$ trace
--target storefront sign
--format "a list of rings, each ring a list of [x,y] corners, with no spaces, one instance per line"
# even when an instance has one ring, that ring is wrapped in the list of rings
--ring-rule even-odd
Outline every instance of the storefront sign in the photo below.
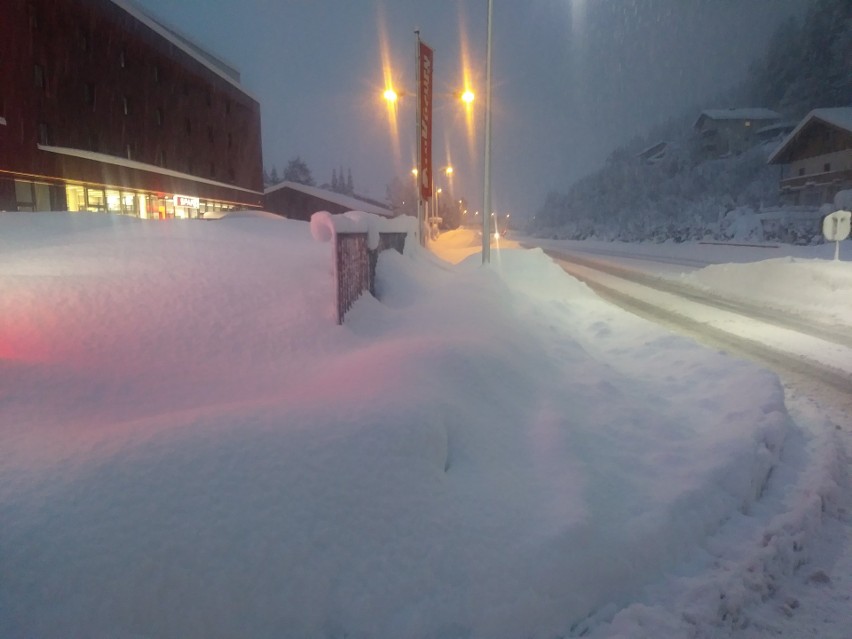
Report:
[[[199,208],[200,204],[199,198],[190,196],[174,195],[174,205],[177,206],[192,208]]]

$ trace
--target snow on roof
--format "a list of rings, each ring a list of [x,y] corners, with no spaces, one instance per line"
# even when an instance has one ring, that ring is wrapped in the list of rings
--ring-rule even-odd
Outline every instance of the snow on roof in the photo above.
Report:
[[[770,156],[767,163],[776,163],[782,154],[786,152],[797,139],[801,131],[813,121],[818,120],[852,133],[852,107],[839,107],[835,108],[821,108],[815,109],[808,113]]]
[[[230,64],[224,61],[218,56],[213,54],[173,27],[167,25],[161,20],[142,8],[132,0],[109,0],[182,51],[210,70],[256,102],[260,101],[241,85],[239,71]]]
[[[766,108],[729,108],[727,109],[713,109],[703,110],[698,117],[693,125],[695,129],[704,119],[715,120],[778,120],[782,118],[781,114]]]
[[[99,162],[138,170],[142,170],[163,175],[179,178],[191,181],[240,191],[262,196],[262,192],[208,179],[137,161],[111,155],[78,149],[43,145],[39,144],[37,148],[42,151],[91,160]]]
[[[266,189],[264,193],[266,195],[285,188],[289,188],[348,208],[352,210],[362,211],[386,217],[391,217],[393,213],[390,208],[378,206],[367,201],[354,197],[323,189],[294,182],[285,181]]]

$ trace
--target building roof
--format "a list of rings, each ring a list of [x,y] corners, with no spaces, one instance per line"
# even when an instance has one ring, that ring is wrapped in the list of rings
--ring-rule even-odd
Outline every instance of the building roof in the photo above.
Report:
[[[770,109],[759,107],[753,108],[736,108],[703,110],[695,122],[694,127],[698,126],[702,119],[719,120],[776,120],[781,119],[782,115]]]
[[[196,43],[190,38],[173,27],[168,25],[142,8],[133,0],[111,0],[112,3],[119,7],[162,37],[249,97],[258,102],[257,98],[245,89],[240,83],[240,73],[236,68]]]
[[[394,212],[388,207],[380,206],[365,200],[361,199],[356,196],[350,196],[327,190],[294,182],[285,181],[266,189],[264,194],[267,195],[282,189],[287,188],[307,194],[320,199],[340,205],[354,211],[362,211],[386,217],[392,217]]]
[[[815,109],[806,115],[770,156],[768,160],[769,164],[783,163],[783,158],[797,141],[803,130],[814,122],[821,122],[852,133],[852,107],[838,107],[836,108],[825,108]]]
[[[231,184],[208,179],[185,173],[121,157],[79,149],[38,144],[37,148],[42,151],[62,155],[81,158],[107,164],[145,171],[186,180],[244,192],[256,195],[262,195],[261,192]]]

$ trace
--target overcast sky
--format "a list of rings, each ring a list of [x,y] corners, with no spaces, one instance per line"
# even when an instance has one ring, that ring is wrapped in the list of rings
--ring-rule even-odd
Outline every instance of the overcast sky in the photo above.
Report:
[[[333,167],[351,168],[357,192],[384,200],[386,184],[396,175],[408,176],[413,163],[414,108],[410,99],[399,102],[395,132],[383,100],[383,41],[398,89],[415,90],[414,28],[435,51],[435,171],[441,187],[440,166],[453,163],[452,191],[479,209],[482,199],[482,98],[475,116],[475,139],[468,138],[463,107],[452,96],[462,85],[462,51],[466,49],[478,99],[483,97],[487,0],[136,0],[140,5],[241,70],[244,87],[261,102],[265,168],[282,168],[296,155],[306,160],[318,184],[331,181]],[[711,99],[743,78],[751,61],[762,54],[773,30],[786,16],[805,10],[808,0],[494,0],[494,36],[493,209],[532,215],[550,189],[566,190],[575,179],[594,170],[617,145],[688,107],[763,106],[718,104]]]

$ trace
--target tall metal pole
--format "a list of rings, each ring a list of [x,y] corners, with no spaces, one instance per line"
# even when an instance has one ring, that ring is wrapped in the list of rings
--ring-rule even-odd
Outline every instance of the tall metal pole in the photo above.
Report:
[[[492,87],[492,16],[493,0],[488,0],[486,66],[485,126],[484,177],[484,207],[482,219],[482,265],[490,264],[490,240],[491,186],[491,109]]]
[[[420,72],[420,29],[414,31],[416,40],[416,78],[417,94],[415,114],[416,119],[415,140],[415,145],[417,149],[417,172],[415,175],[415,186],[417,205],[417,213],[419,242],[424,248],[426,244],[425,230],[425,219],[424,202],[422,198],[420,186],[420,173],[423,169],[422,164],[423,160],[421,152],[422,151],[421,138],[422,134],[421,127],[420,92],[421,83]]]

